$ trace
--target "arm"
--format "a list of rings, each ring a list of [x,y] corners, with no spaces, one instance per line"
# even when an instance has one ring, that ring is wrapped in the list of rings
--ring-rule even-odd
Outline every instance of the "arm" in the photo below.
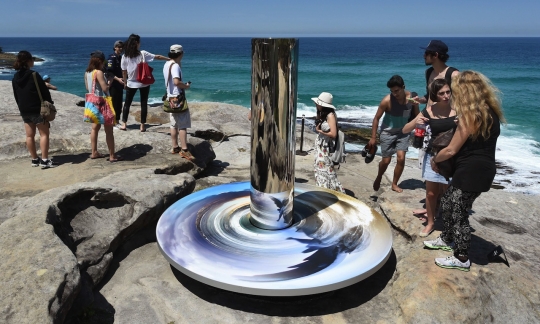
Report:
[[[164,60],[166,61],[170,59],[170,58],[160,55],[154,55],[154,59],[160,60]]]
[[[190,85],[182,82],[180,79],[175,77],[173,80],[174,85],[178,88],[181,89],[189,89],[190,87]]]
[[[429,119],[423,116],[424,115],[420,113],[418,114],[417,114],[415,119],[414,119],[408,123],[403,127],[402,132],[405,134],[409,133],[413,130],[414,130],[417,124],[427,124],[429,121]]]
[[[45,83],[48,88],[52,90],[57,90],[57,87],[51,84],[46,82],[47,83]]]
[[[469,132],[463,124],[464,123],[459,123],[453,137],[449,145],[445,148],[439,151],[437,155],[431,161],[437,162],[441,162],[446,160],[456,155],[462,147],[468,138],[470,134]]]
[[[106,79],[105,78],[103,71],[99,70],[97,70],[96,73],[96,79],[99,83],[103,92],[106,93],[108,93],[109,89],[108,83]]]
[[[389,95],[388,95],[384,97],[379,106],[372,123],[372,131],[371,138],[368,144],[370,146],[372,146],[376,144],[376,140],[377,130],[379,123],[380,118],[381,118],[387,109],[390,108],[390,99]]]
[[[127,70],[122,70],[124,89],[127,89]]]

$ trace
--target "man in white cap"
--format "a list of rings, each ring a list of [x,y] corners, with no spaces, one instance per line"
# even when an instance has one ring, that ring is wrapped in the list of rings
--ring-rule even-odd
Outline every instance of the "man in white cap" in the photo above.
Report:
[[[182,79],[181,61],[184,53],[182,46],[176,44],[171,46],[168,54],[169,60],[164,64],[163,73],[167,90],[167,99],[177,97],[183,93],[185,94],[185,89],[190,89],[190,82],[184,83]],[[190,113],[188,108],[178,113],[170,113],[171,131],[172,148],[171,153],[178,154],[182,157],[189,160],[193,160],[194,156],[189,152],[187,145],[187,128],[191,127]],[[180,147],[178,144],[178,137],[180,137]]]

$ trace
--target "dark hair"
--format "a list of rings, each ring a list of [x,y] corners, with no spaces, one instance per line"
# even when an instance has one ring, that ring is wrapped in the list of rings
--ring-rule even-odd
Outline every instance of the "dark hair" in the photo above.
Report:
[[[428,54],[426,55],[437,56],[438,59],[443,62],[446,63],[450,56],[446,53],[441,53],[434,51],[427,51],[424,53]]]
[[[126,57],[133,58],[137,57],[141,54],[138,48],[138,44],[140,44],[140,36],[132,33],[124,44],[124,54]]]
[[[390,88],[397,86],[402,88],[405,84],[404,85],[404,81],[401,76],[397,75],[394,75],[389,79],[387,83],[387,87]]]
[[[179,56],[183,55],[183,51],[182,53],[173,53],[169,52],[168,55],[169,58],[174,59],[178,58]]]
[[[321,106],[322,109],[321,110],[317,110],[317,119],[321,120],[321,122],[326,120],[328,115],[335,112],[334,109],[327,107]]]
[[[29,61],[33,61],[34,59],[31,54],[31,53],[25,50],[21,50],[17,55],[17,57],[13,67],[15,70],[28,69],[28,63]]]
[[[430,100],[434,102],[438,102],[437,93],[446,85],[448,85],[448,83],[444,78],[442,79],[436,79],[430,84],[429,89],[429,96]]]
[[[94,56],[92,57],[91,57],[87,68],[86,71],[86,72],[90,72],[94,70],[100,70],[101,68],[101,64],[105,63],[103,59],[99,57]]]

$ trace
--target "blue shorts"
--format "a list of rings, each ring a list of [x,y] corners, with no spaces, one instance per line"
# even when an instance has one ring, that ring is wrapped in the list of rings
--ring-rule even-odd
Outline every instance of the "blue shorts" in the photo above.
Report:
[[[449,181],[445,181],[447,180],[441,175],[437,173],[432,170],[430,161],[433,155],[429,152],[426,152],[424,156],[424,160],[422,168],[422,177],[424,180],[436,183],[449,184]]]

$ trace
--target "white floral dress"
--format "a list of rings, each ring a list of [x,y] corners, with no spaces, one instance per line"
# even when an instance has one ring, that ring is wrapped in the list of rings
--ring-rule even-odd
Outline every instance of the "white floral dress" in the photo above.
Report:
[[[322,187],[345,193],[343,187],[337,178],[337,175],[335,171],[334,165],[329,156],[329,146],[334,144],[333,140],[329,137],[319,133],[317,136],[315,143],[315,158],[314,169],[316,185]],[[324,131],[328,131],[330,128],[326,121],[322,123],[321,128]]]

